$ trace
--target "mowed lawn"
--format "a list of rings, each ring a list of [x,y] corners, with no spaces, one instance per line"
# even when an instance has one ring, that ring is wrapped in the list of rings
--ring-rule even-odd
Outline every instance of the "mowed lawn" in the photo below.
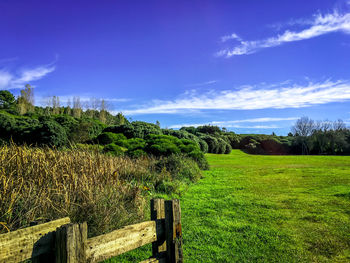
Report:
[[[235,149],[230,155],[206,154],[212,169],[204,172],[204,178],[192,186],[181,196],[183,243],[185,262],[287,262],[350,262],[350,157],[338,156],[273,156],[249,155]],[[151,254],[149,245],[125,255],[107,262],[137,262],[147,258]]]
[[[212,168],[204,173],[204,178],[188,189],[181,199],[185,262],[350,262],[350,157],[334,156],[273,156],[249,155],[235,149],[230,155],[206,155]]]

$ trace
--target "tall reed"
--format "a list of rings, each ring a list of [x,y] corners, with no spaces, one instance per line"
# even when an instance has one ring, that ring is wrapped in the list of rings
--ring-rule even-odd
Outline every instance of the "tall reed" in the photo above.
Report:
[[[24,146],[9,145],[0,147],[0,234],[12,230],[26,226],[32,221],[45,221],[67,216],[73,221],[87,221],[89,225],[89,236],[107,232],[126,224],[142,220],[147,203],[143,193],[146,188],[144,182],[151,181],[160,176],[154,169],[155,160],[150,158],[137,159],[133,160],[125,157],[117,157],[107,156],[96,151],[82,150],[60,150],[48,148],[35,148]]]

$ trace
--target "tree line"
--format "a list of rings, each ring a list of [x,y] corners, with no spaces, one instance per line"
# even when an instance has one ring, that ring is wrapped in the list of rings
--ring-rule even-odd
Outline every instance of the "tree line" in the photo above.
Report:
[[[128,155],[132,157],[147,155],[161,156],[181,153],[190,155],[194,158],[201,159],[204,153],[229,154],[232,149],[241,149],[249,153],[260,154],[350,154],[350,132],[343,121],[315,121],[304,116],[296,122],[288,136],[250,134],[240,135],[217,126],[207,125],[196,127],[183,127],[179,130],[161,129],[159,122],[155,124],[138,121],[129,122],[121,113],[112,116],[104,100],[92,98],[87,102],[81,102],[80,97],[75,97],[65,106],[61,106],[60,98],[56,96],[47,98],[45,107],[34,106],[34,97],[33,88],[27,84],[16,99],[11,92],[4,90],[0,91],[0,143],[12,141],[19,144],[46,145],[58,147],[64,147],[77,143],[89,145],[98,144],[101,151],[107,152],[117,155]]]

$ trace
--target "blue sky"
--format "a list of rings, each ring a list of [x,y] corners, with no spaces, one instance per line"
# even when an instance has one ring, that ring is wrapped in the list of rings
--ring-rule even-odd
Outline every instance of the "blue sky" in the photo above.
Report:
[[[27,82],[35,87],[36,104],[40,104],[49,96],[59,96],[63,105],[72,96],[80,96],[83,101],[93,97],[106,99],[114,113],[123,112],[129,119],[153,122],[160,121],[162,127],[178,128],[184,125],[194,125],[211,124],[225,127],[238,133],[269,133],[287,134],[297,118],[307,116],[316,120],[350,120],[350,1],[312,0],[289,0],[181,1],[132,1],[104,0],[98,1],[0,0],[0,89],[8,89],[16,95]]]

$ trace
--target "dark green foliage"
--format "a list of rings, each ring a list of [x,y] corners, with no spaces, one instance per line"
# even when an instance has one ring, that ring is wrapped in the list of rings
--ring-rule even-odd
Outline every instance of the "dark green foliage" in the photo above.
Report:
[[[146,146],[146,141],[142,139],[138,138],[132,138],[134,139],[129,139],[127,140],[125,145],[128,149],[129,150],[125,153],[129,156],[133,158],[135,158],[147,155],[147,154],[144,150]]]
[[[146,141],[147,142],[146,151],[151,154],[155,156],[168,156],[172,154],[179,154],[181,151],[179,147],[181,143],[180,139],[178,139],[175,137],[168,135],[155,135],[151,134],[153,135],[149,135]]]
[[[190,159],[183,155],[170,155],[170,156],[166,158],[162,158],[158,161],[156,165],[158,173],[159,172],[161,172],[165,170],[169,172],[172,176],[172,180],[189,180],[193,182],[197,181],[201,176],[201,173],[196,162]]]
[[[131,138],[133,139],[128,139],[125,143],[125,147],[126,147],[130,150],[144,149],[146,146],[146,141],[140,138]]]
[[[208,145],[205,140],[204,140],[200,138],[199,142],[201,151],[204,153],[207,153],[208,151]]]
[[[16,122],[15,118],[7,114],[0,113],[0,137],[7,140],[11,137],[16,126]]]
[[[65,129],[67,133],[71,133],[79,124],[79,121],[77,120],[73,117],[68,115],[65,115],[61,114],[63,115],[58,115],[54,117],[54,120],[59,124]]]
[[[190,133],[195,134],[197,133],[197,129],[195,127],[191,126],[189,127],[183,127],[179,130],[184,131],[186,131]]]
[[[207,125],[203,125],[205,126],[201,126],[197,127],[197,128],[196,132],[200,132],[201,133],[214,135],[216,134],[220,134],[222,133],[221,129],[217,126]]]
[[[35,142],[40,145],[45,145],[59,147],[67,145],[68,141],[68,138],[65,129],[55,121],[49,119],[47,120],[43,120],[40,122],[40,126],[32,132],[32,137],[33,135],[34,141],[32,142]]]
[[[163,134],[165,135],[169,135],[174,136],[180,139],[188,139],[196,143],[197,145],[204,153],[208,152],[208,146],[205,141],[204,141],[194,134],[182,129],[178,130],[166,129],[162,129]]]
[[[147,156],[147,153],[141,149],[137,149],[133,150],[128,150],[126,153],[129,157],[134,158],[139,158],[143,156]]]
[[[124,155],[124,151],[123,148],[113,143],[107,145],[103,148],[103,152],[114,156],[119,156]]]
[[[208,152],[211,153],[217,153],[217,149],[216,151],[217,145],[217,139],[215,137],[208,135],[202,134],[204,135],[200,135],[200,138],[204,141],[205,141],[208,146]]]
[[[71,132],[70,137],[69,139],[73,142],[78,143],[83,143],[91,140],[100,134],[105,127],[106,126],[99,121],[94,119],[84,118],[80,118],[82,119],[77,119],[79,123],[75,126]]]
[[[5,90],[0,90],[0,109],[3,109],[10,110],[10,109],[14,110],[16,106],[16,101],[14,96],[9,91]]]
[[[134,128],[134,135],[133,137],[145,139],[147,135],[154,134],[161,135],[162,133],[161,129],[155,124],[139,121],[135,121],[131,123]]]
[[[121,125],[111,126],[113,127],[108,127],[103,131],[105,132],[122,133],[128,138],[139,138],[144,139],[147,135],[154,134],[162,134],[161,130],[157,125],[149,123],[138,121]]]
[[[123,134],[119,133],[118,134],[110,132],[104,132],[97,136],[97,137],[95,140],[97,144],[105,145],[109,144],[114,143],[120,146],[126,146],[126,138]]]
[[[206,158],[205,159],[204,153],[198,150],[195,150],[191,152],[187,155],[190,157],[197,163],[199,168],[203,170],[209,170],[209,165]]]

